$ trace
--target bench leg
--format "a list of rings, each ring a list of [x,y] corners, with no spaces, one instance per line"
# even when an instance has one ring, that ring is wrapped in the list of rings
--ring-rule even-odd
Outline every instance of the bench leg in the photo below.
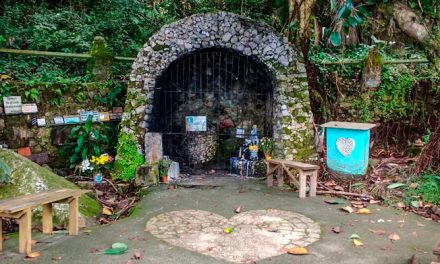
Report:
[[[27,255],[31,253],[31,235],[32,215],[32,211],[29,209],[27,209],[24,214],[19,220],[19,251],[20,253],[24,253]]]
[[[279,188],[282,188],[284,185],[284,172],[282,166],[280,166],[277,171],[277,184]]]
[[[318,171],[316,170],[312,172],[310,176],[310,197],[315,197],[316,195],[317,183]]]
[[[69,203],[69,235],[78,235],[79,228],[78,209],[79,197],[74,197]]]
[[[306,185],[307,175],[301,170],[299,170],[299,184],[300,182],[299,191],[299,198],[305,198],[306,196]]]
[[[43,206],[42,225],[42,229],[43,234],[51,234],[53,233],[53,229],[52,210],[52,204],[44,204]]]
[[[0,216],[0,252],[4,251],[3,250],[3,243],[2,228],[2,219]]]
[[[266,182],[268,187],[272,187],[273,185],[273,172],[271,173],[270,174],[271,166],[272,165],[268,164],[268,167],[267,172],[268,170],[267,180]]]

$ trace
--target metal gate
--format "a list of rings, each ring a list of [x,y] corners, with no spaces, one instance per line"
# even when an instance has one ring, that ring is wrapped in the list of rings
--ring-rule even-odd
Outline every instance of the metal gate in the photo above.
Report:
[[[203,49],[184,56],[173,62],[164,72],[158,80],[154,98],[150,131],[163,133],[164,154],[184,164],[193,165],[210,163],[215,166],[227,164],[227,160],[242,142],[242,138],[237,138],[237,131],[244,131],[243,138],[248,135],[253,125],[257,125],[260,136],[272,136],[273,87],[274,85],[272,76],[266,66],[252,57],[241,55],[231,50],[219,49]],[[187,131],[186,122],[189,116],[206,117],[206,131],[192,132]]]

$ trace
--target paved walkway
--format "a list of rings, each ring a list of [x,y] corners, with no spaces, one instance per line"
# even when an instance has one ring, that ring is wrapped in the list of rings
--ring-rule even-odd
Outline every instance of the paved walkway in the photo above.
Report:
[[[435,259],[431,252],[434,243],[440,239],[440,225],[403,211],[377,206],[370,206],[371,214],[367,215],[347,214],[338,209],[342,205],[328,205],[323,202],[326,197],[299,199],[295,193],[266,188],[260,181],[232,178],[209,179],[210,186],[199,188],[203,179],[199,181],[186,183],[188,188],[178,188],[170,191],[163,187],[155,189],[141,201],[133,216],[110,225],[93,227],[89,233],[83,232],[78,237],[70,237],[60,234],[49,236],[35,234],[35,240],[48,243],[37,243],[32,249],[41,252],[41,256],[31,263],[208,263],[228,263],[232,262],[265,263],[352,263],[362,264],[407,263],[413,254],[417,254],[421,264],[429,263]],[[17,252],[17,238],[11,238],[5,242],[5,252],[0,257],[0,263],[27,263]],[[112,256],[99,253],[116,241],[128,244],[129,249],[125,254]],[[311,255],[303,256],[284,255],[284,248],[292,245],[306,245]],[[364,246],[360,248],[355,247],[349,237],[354,233],[358,235]],[[388,235],[396,232],[401,239],[390,242]],[[338,235],[330,230],[337,225],[342,229]],[[140,252],[141,260],[133,260],[134,252]],[[233,228],[232,233],[228,234],[222,231],[226,227]],[[237,215],[233,210],[239,206],[242,212]]]

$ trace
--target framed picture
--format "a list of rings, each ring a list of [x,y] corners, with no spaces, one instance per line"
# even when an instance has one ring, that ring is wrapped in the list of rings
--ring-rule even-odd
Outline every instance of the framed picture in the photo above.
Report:
[[[46,122],[45,118],[40,118],[38,119],[37,120],[37,126],[41,127],[46,126]]]
[[[94,122],[98,122],[99,120],[99,116],[98,111],[80,111],[79,116],[80,114],[80,121],[82,122],[86,122],[89,116],[92,116],[92,121]]]
[[[99,112],[99,121],[103,122],[107,122],[111,120],[110,119],[109,112]]]
[[[112,112],[114,113],[109,113],[109,116],[110,120],[121,120],[122,118],[122,113],[118,113]]]
[[[80,123],[80,116],[78,115],[65,115],[67,116],[63,116],[64,122],[66,124],[76,124]]]
[[[64,123],[64,118],[61,116],[56,116],[52,119],[54,120],[54,124],[59,125],[65,124]]]
[[[201,131],[205,131],[207,130],[206,121],[206,116],[186,116],[186,131],[196,132]]]

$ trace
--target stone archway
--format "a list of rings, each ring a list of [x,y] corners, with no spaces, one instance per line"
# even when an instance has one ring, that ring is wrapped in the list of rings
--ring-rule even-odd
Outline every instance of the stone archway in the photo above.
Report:
[[[123,133],[133,134],[138,141],[140,150],[145,148],[145,134],[148,130],[152,119],[153,101],[158,80],[163,72],[175,61],[187,54],[202,49],[217,48],[233,50],[245,56],[249,56],[267,66],[274,80],[272,119],[275,148],[274,157],[301,160],[309,159],[314,156],[312,121],[305,68],[303,64],[298,61],[298,55],[288,44],[287,40],[281,37],[271,28],[264,24],[239,15],[225,12],[219,12],[194,15],[165,26],[153,36],[149,40],[139,52],[137,58],[133,64],[128,87],[126,104],[121,125]]]

